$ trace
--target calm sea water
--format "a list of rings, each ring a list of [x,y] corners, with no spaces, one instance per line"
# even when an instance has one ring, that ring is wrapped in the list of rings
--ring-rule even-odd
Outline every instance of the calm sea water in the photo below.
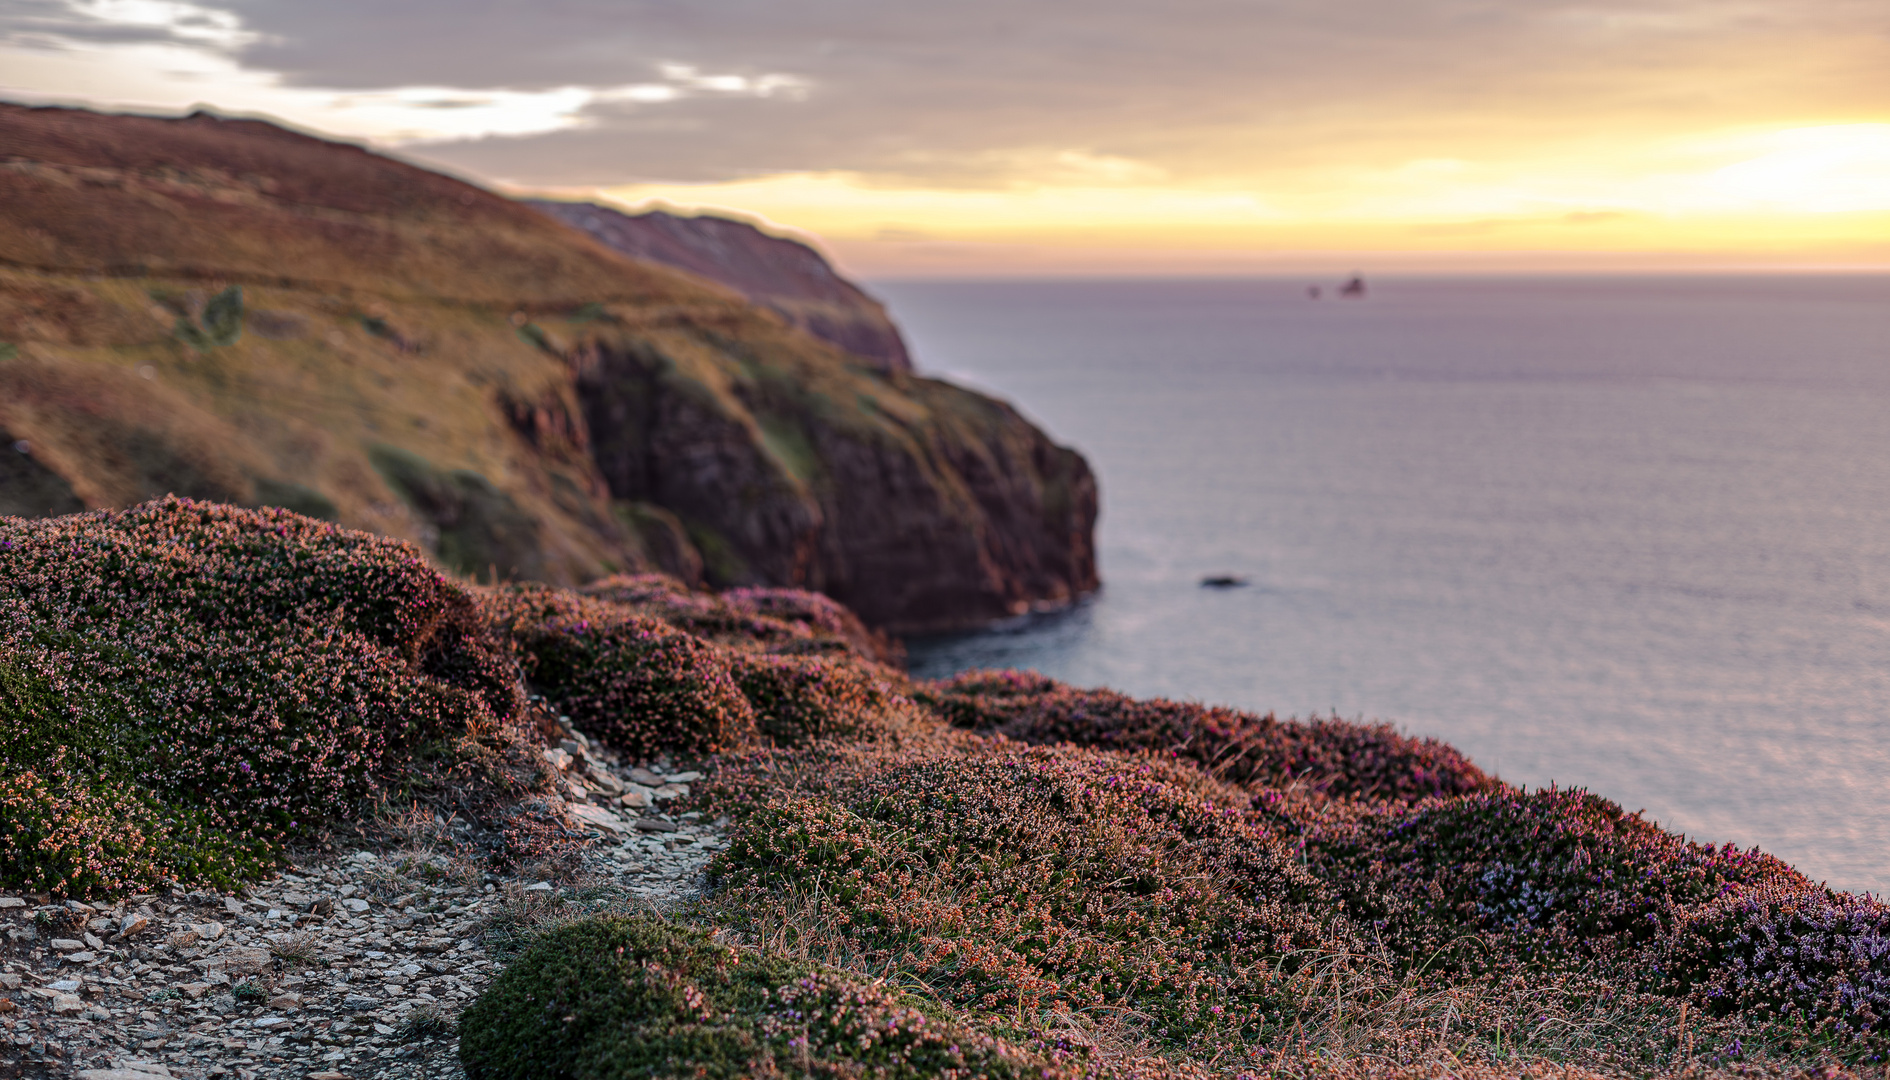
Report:
[[[932,676],[974,666],[1026,666],[1074,683],[1285,713],[1377,718],[1451,742],[1512,783],[1582,785],[1698,839],[1760,846],[1839,888],[1890,891],[1890,277],[1378,281],[1364,301],[1309,300],[1301,281],[878,283],[926,370],[1001,394],[1087,456],[1101,479],[1103,592],[1075,611],[973,636],[911,643],[914,670]],[[1198,586],[1211,573],[1245,576],[1248,587],[1219,591]]]

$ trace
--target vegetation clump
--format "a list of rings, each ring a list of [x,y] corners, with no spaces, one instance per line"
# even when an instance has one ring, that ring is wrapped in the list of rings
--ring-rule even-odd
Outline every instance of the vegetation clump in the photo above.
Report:
[[[255,511],[167,498],[129,510],[42,520],[0,518],[0,884],[71,896],[151,887],[173,880],[231,885],[272,865],[284,848],[400,777],[410,757],[426,745],[491,737],[520,707],[511,660],[485,633],[473,600],[410,546],[277,510]]]
[[[793,776],[793,795],[782,795],[781,762],[768,755],[732,768],[730,805],[752,804],[726,853],[714,864],[724,893],[718,905],[734,925],[761,936],[802,933],[794,923],[813,907],[834,930],[842,954],[885,955],[940,997],[989,1020],[1030,1027],[1055,1014],[1131,1017],[1142,1038],[1164,1047],[1199,1053],[1232,1038],[1255,1039],[1281,1022],[1285,978],[1305,954],[1331,945],[1333,905],[1288,847],[1244,812],[1245,798],[1186,769],[1149,759],[1082,750],[1041,748],[907,755],[832,751]]]
[[[920,697],[954,725],[1040,744],[1067,743],[1124,750],[1149,750],[1174,753],[1236,783],[1308,792],[1323,796],[1407,801],[1479,791],[1496,783],[1456,750],[1440,741],[1400,735],[1391,725],[1354,723],[1337,719],[1285,720],[1218,707],[1156,699],[1137,699],[1106,689],[1078,689],[1032,672],[970,671],[935,685]]]
[[[745,652],[760,649],[787,653],[852,654],[867,660],[888,661],[898,659],[898,650],[885,635],[868,629],[857,616],[830,598],[801,590],[764,587],[740,587],[713,594],[692,590],[665,574],[610,575],[581,589],[583,595],[621,604],[687,632]]]
[[[672,752],[694,755],[733,749],[753,737],[753,710],[735,683],[727,651],[622,604],[543,586],[520,585],[486,591],[483,602],[492,622],[516,647],[524,673],[578,728],[633,756]]]
[[[736,681],[753,709],[760,732],[779,745],[794,745],[817,739],[832,738],[870,740],[907,731],[919,723],[918,706],[895,686],[884,670],[840,657],[745,654],[735,658]]]
[[[178,315],[173,330],[175,337],[200,353],[234,344],[241,336],[244,319],[244,305],[241,285],[231,285],[206,301],[200,314],[194,316],[187,311]]]
[[[553,929],[528,948],[462,1016],[461,1059],[471,1080],[529,1080],[551,1076],[604,1080],[654,1076],[736,1080],[756,1076],[918,1078],[948,1077],[1057,1078],[1079,1075],[1046,1055],[949,1022],[900,1000],[898,995],[833,971],[715,942],[706,934],[647,916],[607,916]]]

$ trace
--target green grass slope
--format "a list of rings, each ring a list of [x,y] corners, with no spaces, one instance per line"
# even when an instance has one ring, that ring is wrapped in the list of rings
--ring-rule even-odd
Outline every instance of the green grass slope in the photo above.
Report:
[[[0,470],[0,512],[32,515],[126,506],[167,494],[243,505],[284,507],[417,543],[455,574],[572,585],[613,573],[657,569],[722,585],[812,587],[849,600],[871,623],[904,629],[973,624],[1043,600],[1065,600],[1094,587],[1094,484],[1079,456],[1052,443],[1003,404],[900,372],[882,373],[706,280],[613,253],[577,230],[471,185],[356,148],[249,121],[133,117],[0,105],[0,438],[17,449]]]

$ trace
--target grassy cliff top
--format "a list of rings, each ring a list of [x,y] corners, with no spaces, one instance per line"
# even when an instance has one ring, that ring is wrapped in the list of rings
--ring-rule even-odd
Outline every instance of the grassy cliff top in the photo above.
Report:
[[[0,885],[87,897],[251,879],[389,804],[432,806],[482,821],[493,866],[541,856],[561,843],[544,744],[552,715],[631,760],[665,755],[709,774],[688,799],[730,828],[705,898],[663,917],[553,918],[462,1020],[469,1076],[1142,1076],[1399,1074],[1436,1066],[1479,1076],[1589,1069],[1608,1075],[1878,1068],[1890,1047],[1890,906],[1822,888],[1766,854],[1686,840],[1590,792],[1515,789],[1447,748],[1379,725],[1285,719],[1070,687],[1026,672],[988,672],[918,683],[878,661],[882,642],[830,600],[786,589],[703,593],[657,575],[617,576],[581,592],[542,586],[475,587],[438,573],[413,546],[298,515],[167,499],[122,512],[0,522]]]

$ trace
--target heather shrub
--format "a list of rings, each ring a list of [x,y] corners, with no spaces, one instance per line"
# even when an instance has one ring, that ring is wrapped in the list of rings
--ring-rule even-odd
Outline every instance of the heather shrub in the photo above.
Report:
[[[1760,1022],[1788,1027],[1857,1059],[1883,1061],[1890,1035],[1890,906],[1870,897],[1834,892],[1801,880],[1786,879],[1728,892],[1691,913],[1664,945],[1659,959],[1667,977],[1718,1016],[1742,1014]]]
[[[275,510],[253,511],[168,498],[128,510],[42,520],[0,519],[0,757],[0,829],[10,857],[0,863],[0,881],[66,895],[110,891],[178,880],[228,884],[266,868],[289,840],[352,810],[426,744],[488,734],[517,710],[515,679],[505,651],[485,636],[472,600],[409,545]]]
[[[732,658],[736,681],[752,707],[760,733],[780,744],[793,745],[820,738],[874,739],[910,728],[917,720],[915,705],[899,693],[879,669],[871,669],[856,661],[834,658],[740,653]]]
[[[737,746],[754,737],[754,714],[733,678],[728,651],[618,603],[541,586],[519,585],[483,591],[484,605],[495,626],[515,643],[522,669],[534,685],[581,730],[624,752],[642,756],[665,751],[689,754],[711,753]]]
[[[721,887],[719,909],[733,924],[766,940],[818,934],[832,955],[881,957],[959,1007],[1027,1028],[1053,1013],[1133,1014],[1147,1039],[1159,1045],[1200,1049],[1227,1038],[1249,1039],[1286,1021],[1285,983],[1299,956],[1332,945],[1323,890],[1298,865],[1291,850],[1248,820],[1241,792],[1216,785],[1185,767],[1065,747],[1054,749],[928,754],[828,750],[795,760],[766,754],[727,766],[719,806],[742,808],[728,848],[713,865]]]
[[[1342,897],[1348,910],[1408,957],[1424,957],[1473,931],[1506,942],[1504,955],[1526,956],[1536,963],[1555,958],[1602,958],[1632,955],[1678,928],[1691,906],[1750,885],[1804,880],[1782,862],[1761,853],[1689,842],[1600,797],[1578,790],[1506,790],[1420,804],[1414,807],[1389,806],[1354,815],[1339,815],[1308,833],[1310,867]],[[1465,952],[1466,961],[1491,962],[1491,954],[1480,949]]]
[[[1077,1076],[1080,1071],[912,1007],[888,991],[819,967],[713,942],[706,934],[646,916],[603,916],[551,929],[529,946],[461,1016],[460,1059],[470,1080],[536,1080],[544,1076],[594,1080],[640,1077],[746,1078],[755,1076],[918,1078],[946,1077],[1053,1078]]]
[[[1483,790],[1495,783],[1457,750],[1436,740],[1403,736],[1388,724],[1369,725],[1333,719],[1297,721],[1163,699],[1137,699],[1109,690],[1080,690],[1031,672],[973,671],[920,688],[914,695],[955,726],[993,732],[1034,744],[1064,742],[1115,749],[1166,751],[1195,762],[1226,779],[1245,784],[1292,789],[1322,796],[1409,800]]]
[[[899,651],[884,635],[868,630],[855,614],[824,595],[794,589],[754,587],[736,588],[717,594],[694,591],[666,574],[611,575],[582,588],[583,595],[623,605],[699,637],[740,648],[799,653],[852,653],[866,660],[895,660]]]

